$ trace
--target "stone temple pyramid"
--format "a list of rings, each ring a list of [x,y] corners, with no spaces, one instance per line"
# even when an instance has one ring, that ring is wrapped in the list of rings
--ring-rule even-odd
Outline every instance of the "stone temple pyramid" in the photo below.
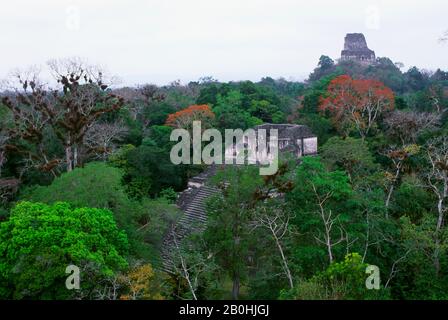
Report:
[[[375,52],[368,48],[366,40],[362,33],[348,33],[345,38],[344,48],[341,53],[341,61],[345,61],[352,60],[359,62],[363,64],[373,64],[376,60]]]

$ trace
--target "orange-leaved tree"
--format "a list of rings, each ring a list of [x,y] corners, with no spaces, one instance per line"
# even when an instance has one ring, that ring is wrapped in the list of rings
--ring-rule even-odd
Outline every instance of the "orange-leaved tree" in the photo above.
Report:
[[[161,293],[162,289],[160,281],[157,277],[156,273],[150,264],[146,264],[136,268],[132,270],[127,274],[118,276],[118,283],[123,286],[126,291],[127,288],[127,293],[120,296],[120,300],[165,300]]]
[[[186,108],[175,113],[169,115],[166,121],[166,125],[176,128],[189,130],[192,129],[193,121],[201,121],[202,128],[210,127],[212,123],[216,116],[208,105],[193,105]]]
[[[380,117],[386,112],[394,109],[394,93],[380,81],[365,79],[353,79],[347,75],[341,75],[332,80],[328,86],[326,98],[321,98],[319,110],[330,114],[336,127],[340,133],[346,136],[353,131],[357,131],[363,140],[374,129]]]

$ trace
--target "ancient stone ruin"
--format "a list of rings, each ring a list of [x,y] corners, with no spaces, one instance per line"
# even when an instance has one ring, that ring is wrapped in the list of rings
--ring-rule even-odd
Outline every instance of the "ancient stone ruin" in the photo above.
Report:
[[[376,59],[375,52],[368,48],[366,40],[362,33],[348,33],[345,38],[344,48],[341,53],[341,61],[355,61],[359,62],[363,64],[370,64],[374,63]]]
[[[298,158],[308,155],[312,155],[317,153],[317,138],[307,126],[291,124],[265,124],[254,127],[255,136],[258,135],[259,130],[264,130],[269,135],[270,130],[274,129],[278,131],[278,144],[279,152],[289,152],[293,154]],[[247,160],[251,163],[267,162],[270,163],[275,160],[273,158],[274,153],[268,153],[261,155],[257,153],[258,144],[257,141],[252,141],[246,137],[245,138],[244,144],[239,146],[250,151]],[[226,163],[231,162],[235,162],[238,154],[238,146],[234,144],[226,147],[225,154]]]
[[[209,183],[210,178],[214,176],[218,171],[223,169],[226,165],[212,165],[199,175],[188,180],[188,188],[179,195],[176,204],[182,213],[178,221],[173,223],[164,238],[161,254],[163,264],[163,268],[166,272],[175,273],[179,246],[183,239],[195,231],[204,231],[207,220],[206,207],[206,202],[209,197],[220,194],[220,190]],[[278,130],[278,142],[279,152],[288,152],[294,154],[297,159],[309,155],[316,155],[318,146],[317,137],[308,127],[303,125],[283,124],[264,124],[254,128],[255,132],[261,129],[267,130],[274,129]],[[226,149],[226,158],[234,155],[235,144]],[[255,150],[256,146],[247,144],[246,148]],[[263,159],[271,161],[274,159]]]

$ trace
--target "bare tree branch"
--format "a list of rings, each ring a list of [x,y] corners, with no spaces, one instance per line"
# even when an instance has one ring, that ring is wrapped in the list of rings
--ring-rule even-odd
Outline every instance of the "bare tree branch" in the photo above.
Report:
[[[438,212],[437,224],[435,230],[435,239],[434,262],[437,274],[440,270],[440,261],[441,231],[445,224],[445,214],[448,209],[446,202],[448,198],[448,137],[444,136],[429,141],[427,144],[427,155],[430,165],[429,171],[426,174],[429,187],[437,198],[437,214]]]
[[[117,148],[118,143],[121,142],[125,135],[128,131],[126,127],[120,122],[113,123],[93,123],[89,128],[86,133],[84,143],[87,149],[87,154],[92,154],[95,159],[105,159],[114,152]]]
[[[290,287],[294,289],[294,283],[293,279],[283,247],[282,240],[286,235],[289,231],[290,226],[289,222],[292,216],[285,210],[281,208],[273,208],[269,210],[264,206],[255,211],[254,222],[253,220],[252,225],[256,228],[263,228],[268,229],[278,249],[279,253],[281,257],[282,265],[284,272],[289,282]]]

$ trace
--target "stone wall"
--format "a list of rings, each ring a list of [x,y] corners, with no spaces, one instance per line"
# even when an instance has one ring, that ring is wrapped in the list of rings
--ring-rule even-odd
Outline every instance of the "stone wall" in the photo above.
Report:
[[[366,39],[362,33],[350,33],[346,35],[344,43],[344,48],[341,53],[341,61],[353,60],[361,63],[368,64],[375,62],[376,58],[375,52],[369,49],[367,45]]]

